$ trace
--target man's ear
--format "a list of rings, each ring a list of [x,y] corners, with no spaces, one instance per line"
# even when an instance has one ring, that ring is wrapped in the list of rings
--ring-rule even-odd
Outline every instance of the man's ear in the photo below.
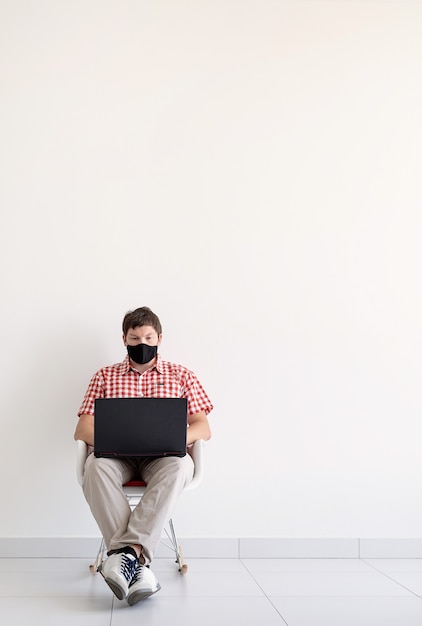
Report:
[[[126,337],[123,333],[122,338],[123,342],[125,346],[127,346]]]
[[[158,337],[158,341],[157,345],[160,346],[162,341],[162,332]]]

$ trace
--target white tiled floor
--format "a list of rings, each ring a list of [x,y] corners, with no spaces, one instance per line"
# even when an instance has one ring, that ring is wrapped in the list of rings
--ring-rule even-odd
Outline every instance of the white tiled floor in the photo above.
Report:
[[[100,575],[90,575],[88,559],[4,559],[0,560],[0,620],[8,626],[124,626],[140,625],[161,626],[166,623],[176,626],[228,626],[234,624],[240,626],[422,626],[422,559],[189,559],[189,574],[181,576],[171,559],[155,559],[153,568],[162,586],[161,591],[151,598],[133,607],[115,599]]]

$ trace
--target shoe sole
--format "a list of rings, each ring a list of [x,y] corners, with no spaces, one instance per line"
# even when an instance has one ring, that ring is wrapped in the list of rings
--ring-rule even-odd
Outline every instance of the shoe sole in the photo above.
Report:
[[[131,595],[129,594],[127,598],[127,601],[130,606],[132,606],[146,599],[152,595],[158,592],[161,588],[160,584],[158,582],[157,587],[157,589],[153,591],[143,591],[135,592]]]
[[[124,600],[127,596],[124,591],[116,582],[111,579],[105,577],[103,572],[99,568],[99,572],[103,577],[106,583],[112,591],[115,596],[120,600]]]

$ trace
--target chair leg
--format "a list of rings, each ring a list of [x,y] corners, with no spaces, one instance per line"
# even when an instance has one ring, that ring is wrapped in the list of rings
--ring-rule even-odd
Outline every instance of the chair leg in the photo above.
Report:
[[[182,574],[186,574],[188,570],[188,565],[184,561],[181,548],[179,544],[176,536],[172,519],[170,519],[169,524],[170,534],[165,530],[168,538],[171,544],[170,549],[174,551],[179,572]],[[98,552],[94,563],[89,566],[90,572],[94,574],[98,572],[104,559],[104,554],[106,547],[104,539],[102,538]]]
[[[182,553],[181,548],[177,540],[172,519],[169,519],[170,536],[169,538],[172,544],[172,547],[175,553],[177,563],[179,567],[179,572],[182,574],[187,574],[188,566],[184,562]]]
[[[94,564],[91,564],[89,567],[91,573],[94,574],[98,572],[103,561],[104,557],[104,553],[106,548],[104,538],[102,538],[100,545]]]

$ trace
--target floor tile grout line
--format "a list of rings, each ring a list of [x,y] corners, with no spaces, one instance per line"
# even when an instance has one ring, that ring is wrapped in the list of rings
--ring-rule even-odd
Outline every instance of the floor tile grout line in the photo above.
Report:
[[[396,584],[410,592],[413,595],[420,599],[422,599],[421,595],[418,594],[413,591],[384,572],[375,567],[373,564],[369,563],[364,559],[361,560],[371,567],[377,572],[381,574]]]
[[[283,616],[273,602],[271,598],[266,593],[262,587],[258,582],[251,571],[249,570],[247,566],[244,562],[241,558],[239,559],[246,571],[251,577],[263,593],[265,597],[280,617],[286,626],[289,626],[287,622],[284,618]]]
[[[110,611],[109,626],[112,626],[113,616],[114,601],[114,597],[113,596]]]
[[[365,559],[358,558],[358,560],[364,563],[371,568],[386,578],[390,580],[404,589],[419,599],[422,599],[422,596],[414,592],[385,573],[378,569],[370,563],[367,563]],[[240,559],[247,572],[248,572],[261,590],[280,615],[284,622],[289,626],[272,602],[270,597],[266,594],[264,590],[258,582],[254,577],[253,573],[251,572],[243,561],[243,559]],[[391,597],[389,596],[373,596],[376,597]],[[286,597],[284,596],[273,596],[276,597]],[[314,597],[320,597],[318,596],[311,596]],[[293,596],[296,597],[301,597],[299,596]]]

